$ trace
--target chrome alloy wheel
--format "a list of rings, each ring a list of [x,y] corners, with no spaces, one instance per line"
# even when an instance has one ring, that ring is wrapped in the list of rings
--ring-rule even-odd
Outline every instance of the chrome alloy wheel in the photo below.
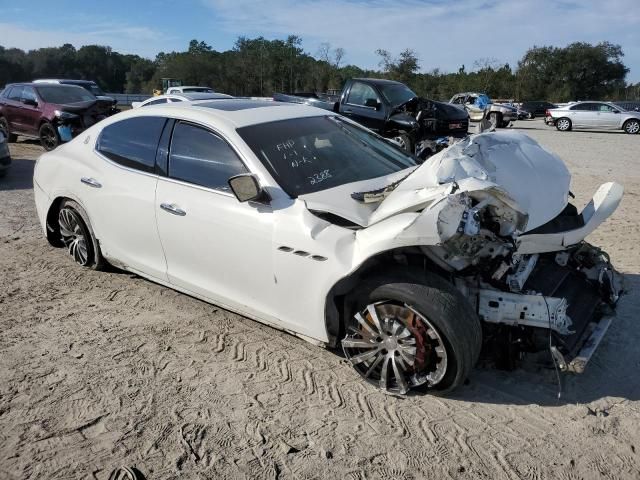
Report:
[[[58,219],[62,241],[68,249],[69,253],[78,264],[85,266],[89,263],[89,257],[85,232],[81,224],[81,220],[78,214],[73,210],[69,208],[62,208],[59,213],[59,219]]]
[[[355,315],[356,325],[352,326],[346,337],[341,341],[345,355],[359,374],[386,392],[404,395],[412,388],[424,384],[435,385],[443,379],[447,370],[447,352],[441,336],[427,319],[409,305],[384,301],[367,305],[365,310]]]
[[[565,131],[569,130],[570,126],[571,125],[569,120],[567,119],[560,119],[559,121],[558,119],[557,126],[558,130],[563,131]]]
[[[625,126],[625,129],[628,134],[637,134],[640,130],[640,122],[631,120],[633,121],[629,121]]]

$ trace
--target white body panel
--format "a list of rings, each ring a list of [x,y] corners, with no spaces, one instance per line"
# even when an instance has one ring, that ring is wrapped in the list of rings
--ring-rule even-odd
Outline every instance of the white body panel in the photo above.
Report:
[[[110,117],[54,151],[43,155],[38,163],[34,175],[38,214],[44,229],[48,209],[58,196],[72,198],[84,206],[105,256],[115,264],[156,281],[316,341],[325,342],[329,340],[325,324],[325,303],[330,289],[374,255],[399,247],[440,247],[457,234],[468,195],[500,211],[522,230],[511,232],[527,252],[562,250],[567,242],[578,242],[614,210],[623,190],[615,183],[603,188],[587,211],[594,211],[584,229],[565,235],[518,237],[523,232],[543,224],[558,215],[566,206],[570,176],[561,161],[529,138],[516,132],[477,135],[436,155],[418,168],[290,199],[235,130],[243,126],[284,119],[327,115],[326,111],[305,106],[273,103],[271,107],[224,111],[178,103],[133,110]],[[140,116],[161,116],[185,120],[213,129],[226,140],[271,196],[269,204],[241,203],[232,195],[117,166],[95,151],[96,139],[103,128],[122,119]],[[382,187],[409,175],[381,203],[360,205],[348,194]],[[352,229],[338,226],[312,213],[310,209],[331,212],[353,221],[363,228]],[[160,207],[164,203],[181,209],[185,215],[175,215]],[[90,187],[80,179],[89,178],[101,183],[101,188]]]

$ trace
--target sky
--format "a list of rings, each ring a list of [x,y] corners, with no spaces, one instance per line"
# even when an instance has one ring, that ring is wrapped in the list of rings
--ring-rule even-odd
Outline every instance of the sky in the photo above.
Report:
[[[280,38],[293,34],[300,36],[306,52],[314,56],[323,42],[346,50],[343,62],[366,68],[378,68],[377,49],[384,49],[396,55],[406,48],[412,48],[419,56],[421,71],[430,71],[437,68],[445,72],[457,71],[462,64],[470,71],[478,59],[492,59],[515,66],[529,47],[546,45],[563,46],[576,41],[595,43],[607,41],[621,45],[625,54],[624,62],[630,70],[627,81],[640,82],[640,0],[276,0],[266,1],[244,0],[158,0],[151,2],[128,0],[93,1],[61,0],[31,0],[24,6],[14,0],[0,0],[0,46],[30,49],[71,43],[77,47],[88,44],[110,45],[117,52],[133,53],[153,59],[159,51],[184,51],[192,38],[204,41],[219,51],[231,49],[238,36]]]

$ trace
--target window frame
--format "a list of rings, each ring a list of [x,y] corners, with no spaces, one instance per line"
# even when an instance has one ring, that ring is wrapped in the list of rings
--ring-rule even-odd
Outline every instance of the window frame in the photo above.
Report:
[[[158,163],[158,155],[161,150],[162,142],[165,137],[165,131],[169,128],[173,128],[173,119],[165,116],[153,115],[144,115],[123,119],[105,126],[100,132],[95,141],[93,147],[93,152],[107,162],[112,165],[127,171],[152,177],[158,177],[161,175]],[[165,120],[156,148],[156,151],[154,157],[154,164],[151,171],[142,170],[130,166],[124,165],[108,157],[99,150],[100,140],[105,129],[113,125],[133,119],[146,118],[161,118]]]
[[[246,173],[256,175],[256,173],[250,169],[244,157],[241,153],[227,137],[209,125],[203,124],[196,121],[177,118],[168,118],[168,120],[173,120],[166,150],[165,170],[159,174],[164,180],[186,186],[229,197],[236,198],[232,191],[226,191],[192,183],[184,180],[173,178],[169,176],[169,162],[175,127],[180,123],[190,125],[204,130],[209,133],[213,134],[226,144],[237,157],[246,170]],[[156,166],[158,161],[156,157]]]
[[[347,94],[346,100],[345,104],[348,105],[359,108],[364,108],[374,110],[376,110],[376,108],[364,105],[365,104],[359,104],[350,102],[350,97],[352,93],[353,87],[359,84],[365,86],[369,88],[374,92],[379,103],[382,104],[382,100],[381,95],[378,91],[373,85],[363,82],[355,80],[352,83]]]

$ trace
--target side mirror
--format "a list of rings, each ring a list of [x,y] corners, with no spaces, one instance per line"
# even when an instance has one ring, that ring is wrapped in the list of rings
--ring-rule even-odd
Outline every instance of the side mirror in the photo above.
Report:
[[[267,194],[260,186],[257,178],[255,175],[247,173],[248,174],[242,174],[231,177],[228,181],[230,188],[236,197],[240,202],[257,201],[268,198]]]
[[[23,98],[25,99],[21,99],[22,103],[26,105],[30,105],[36,107],[37,107],[38,104],[36,100],[27,98]]]
[[[379,103],[378,99],[372,98],[367,98],[365,102],[365,106],[370,108],[374,108],[377,110],[378,110],[380,106],[380,101]]]

